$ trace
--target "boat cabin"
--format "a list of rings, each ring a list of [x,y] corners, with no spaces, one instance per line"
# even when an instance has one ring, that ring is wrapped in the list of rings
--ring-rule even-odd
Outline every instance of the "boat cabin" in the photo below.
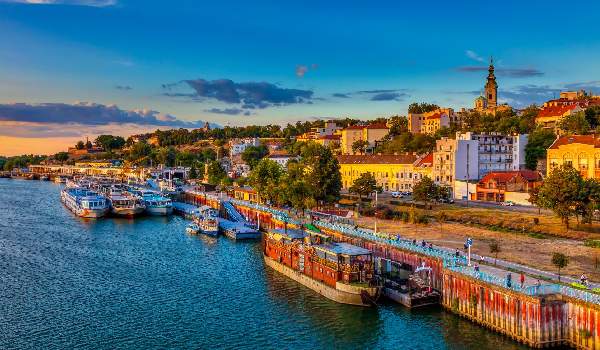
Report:
[[[265,237],[265,254],[272,259],[312,278],[335,288],[338,282],[348,284],[367,284],[373,277],[373,256],[369,250],[346,243],[331,242],[328,236],[313,232],[308,233],[300,230],[291,230],[270,230]]]

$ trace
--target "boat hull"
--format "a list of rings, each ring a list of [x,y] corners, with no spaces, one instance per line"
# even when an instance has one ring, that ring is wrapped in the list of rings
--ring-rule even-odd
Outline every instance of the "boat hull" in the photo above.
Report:
[[[103,217],[108,213],[109,209],[107,208],[105,209],[82,209],[74,213],[79,216],[85,218],[99,218]]]
[[[340,303],[361,306],[372,306],[373,304],[364,299],[360,292],[364,290],[368,292],[371,297],[376,298],[378,292],[378,288],[356,288],[351,286],[343,287],[347,290],[342,290],[335,288],[313,279],[263,254],[263,257],[266,265],[289,278],[307,287],[329,299]]]
[[[173,212],[173,207],[147,207],[146,210],[147,214],[155,216],[164,216],[171,215]]]
[[[213,237],[217,237],[219,233],[218,229],[216,230],[205,230],[201,229],[200,232],[205,235]]]
[[[135,216],[140,214],[144,211],[144,207],[123,208],[114,208],[114,206],[111,210],[111,213],[116,216],[125,216],[130,217]]]

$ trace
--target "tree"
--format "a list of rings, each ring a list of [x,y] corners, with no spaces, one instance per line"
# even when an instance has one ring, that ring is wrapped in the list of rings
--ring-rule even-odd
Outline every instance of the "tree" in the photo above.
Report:
[[[147,143],[145,141],[141,141],[136,143],[132,146],[132,147],[129,153],[128,159],[133,162],[135,163],[139,163],[143,160],[144,160],[150,155],[152,151],[152,147]]]
[[[408,121],[406,117],[404,116],[394,116],[390,118],[389,123],[390,121],[390,126],[389,135],[394,136],[399,135],[403,133],[408,132]]]
[[[227,175],[225,171],[221,165],[218,161],[212,161],[208,166],[207,172],[208,178],[208,182],[211,184],[216,185],[220,184],[223,180],[227,178]]]
[[[489,243],[489,252],[494,255],[494,265],[496,265],[497,261],[498,254],[501,252],[501,249],[499,244],[498,241],[494,240]]]
[[[439,109],[439,106],[435,104],[425,103],[427,102],[423,102],[419,103],[411,103],[408,107],[408,111],[409,113],[420,114],[432,111]]]
[[[353,142],[351,147],[354,154],[355,153],[359,153],[364,154],[369,145],[369,142],[365,140],[357,140]]]
[[[109,152],[113,150],[120,149],[124,146],[126,142],[124,138],[119,136],[107,135],[100,135],[95,139],[94,143],[98,146]]]
[[[176,150],[173,146],[168,146],[170,147],[161,147],[158,151],[156,155],[156,158],[159,163],[164,165],[167,166],[174,166],[177,155],[177,151]]]
[[[258,162],[268,154],[268,149],[263,144],[258,146],[249,146],[242,152],[241,157],[242,159],[251,169],[255,167]]]
[[[54,159],[58,161],[63,162],[67,161],[69,158],[69,154],[66,152],[59,152],[54,155]]]
[[[196,179],[198,178],[198,174],[196,168],[194,164],[192,164],[190,169],[189,176],[190,179]]]
[[[546,179],[543,184],[539,189],[537,196],[536,204],[540,207],[553,210],[565,225],[568,230],[569,227],[569,218],[576,214],[576,210],[581,204],[581,197],[584,192],[584,183],[583,179],[577,170],[569,166],[563,166],[554,170]]]
[[[303,175],[304,167],[299,163],[295,162],[289,164],[286,172],[279,184],[279,189],[277,199],[277,204],[282,205],[287,204],[291,205],[294,209],[303,211],[308,208],[316,207],[316,202],[313,197],[312,192],[312,188],[306,181]]]
[[[585,109],[585,118],[588,123],[592,129],[596,129],[600,124],[600,106],[596,105],[589,107]]]
[[[560,282],[561,278],[561,269],[565,268],[568,265],[569,261],[569,257],[562,253],[558,252],[554,252],[552,256],[551,262],[558,270],[558,279]]]
[[[413,188],[413,196],[414,200],[424,202],[427,204],[432,201],[440,199],[440,194],[442,193],[442,189],[436,184],[428,176],[424,176]]]
[[[92,142],[88,140],[87,139],[85,146],[86,149],[91,149],[93,146]]]
[[[257,192],[262,199],[271,202],[276,202],[280,181],[284,174],[283,170],[279,164],[267,158],[262,158],[251,172],[248,178],[249,183]]]
[[[301,158],[299,163],[304,167],[303,174],[307,183],[311,186],[311,192],[314,196],[315,200],[327,203],[331,203],[337,201],[342,187],[342,183],[339,162],[330,149],[314,142],[308,142],[301,152]]]
[[[374,192],[377,188],[377,184],[374,175],[370,172],[365,172],[360,175],[353,183],[349,190],[352,193],[358,194],[360,199],[362,199],[362,196],[367,195],[367,196]]]
[[[577,113],[571,114],[564,117],[562,119],[558,124],[558,128],[564,131],[569,134],[587,134],[590,130],[590,125],[587,120],[585,115],[582,111]]]
[[[86,145],[85,144],[82,140],[81,140],[76,143],[75,148],[78,150],[80,150],[84,149]]]
[[[546,129],[537,129],[529,135],[527,144],[525,147],[525,164],[528,169],[533,170],[537,169],[537,163],[539,159],[546,159],[546,150],[549,148],[556,138],[556,136],[552,130]]]

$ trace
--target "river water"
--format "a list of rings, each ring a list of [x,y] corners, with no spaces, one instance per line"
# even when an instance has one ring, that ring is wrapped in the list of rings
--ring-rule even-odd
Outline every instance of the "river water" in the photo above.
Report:
[[[215,239],[185,234],[186,221],[178,217],[167,218],[111,219],[87,220],[76,217],[61,205],[59,198],[60,186],[49,182],[0,179],[0,349],[7,349],[162,349],[173,348],[214,349],[220,348],[311,349],[335,348],[350,349],[374,348],[383,349],[524,349],[519,344],[437,308],[415,311],[409,311],[395,304],[383,302],[379,308],[366,308],[337,304],[264,267],[259,243],[237,243],[222,237]]]

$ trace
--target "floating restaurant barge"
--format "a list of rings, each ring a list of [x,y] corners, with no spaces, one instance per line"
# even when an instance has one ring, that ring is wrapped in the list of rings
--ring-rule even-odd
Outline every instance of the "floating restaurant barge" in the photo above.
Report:
[[[587,291],[577,290],[568,286],[553,284],[523,288],[514,285],[507,287],[501,280],[481,273],[475,273],[472,268],[467,268],[464,261],[452,261],[453,253],[437,249],[429,249],[392,237],[347,225],[338,225],[322,220],[314,223],[320,230],[335,238],[371,250],[376,261],[388,259],[398,264],[409,265],[414,271],[420,266],[430,266],[431,285],[441,292],[441,301],[443,308],[534,348],[570,347],[581,349],[600,349],[600,296]],[[270,256],[265,258],[269,266],[277,266],[291,278],[305,281],[306,273],[298,272],[300,249],[292,250],[293,245],[277,245],[276,241],[268,245],[274,252],[269,251]],[[261,227],[282,227],[288,222],[294,223],[285,217],[285,213],[276,209],[244,201],[232,201],[238,210],[248,218],[259,217]],[[333,289],[332,279],[328,288]],[[338,283],[334,274],[334,282]]]
[[[266,265],[303,285],[336,302],[353,305],[368,306],[374,305],[380,293],[380,287],[376,285],[374,280],[372,254],[368,250],[345,243],[333,243],[328,241],[326,237],[318,235],[312,235],[300,230],[286,230],[274,229],[268,231],[264,239],[264,258]]]

